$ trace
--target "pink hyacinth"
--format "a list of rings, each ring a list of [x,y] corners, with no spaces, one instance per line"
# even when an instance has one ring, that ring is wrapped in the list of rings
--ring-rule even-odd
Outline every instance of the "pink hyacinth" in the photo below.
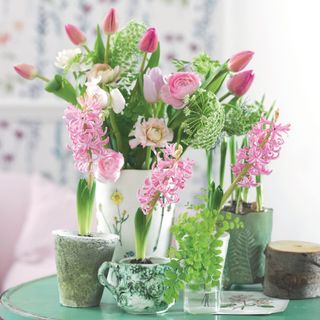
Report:
[[[145,214],[151,213],[157,203],[162,207],[169,206],[167,205],[178,203],[180,199],[179,198],[178,191],[184,189],[186,181],[191,178],[193,162],[188,159],[184,160],[180,158],[182,151],[180,147],[176,150],[176,144],[167,144],[163,152],[159,152],[157,155],[157,162],[153,165],[151,177],[146,179],[143,188],[138,191],[138,198],[141,208]]]
[[[262,117],[258,123],[254,126],[248,134],[248,140],[249,146],[239,149],[237,155],[237,161],[232,170],[236,178],[247,165],[247,172],[237,184],[243,187],[256,187],[255,176],[262,175],[269,175],[272,171],[267,166],[271,161],[278,158],[280,154],[282,144],[284,143],[283,135],[287,133],[290,129],[290,125],[285,125],[277,124],[276,121],[270,121]]]
[[[71,141],[71,144],[67,146],[73,153],[76,168],[83,173],[93,173],[94,169],[93,164],[106,154],[105,146],[108,142],[109,139],[104,137],[106,133],[107,129],[103,130],[103,122],[100,116],[101,110],[101,106],[96,99],[87,97],[82,97],[77,100],[81,106],[81,108],[71,105],[68,106],[64,113],[64,118]]]

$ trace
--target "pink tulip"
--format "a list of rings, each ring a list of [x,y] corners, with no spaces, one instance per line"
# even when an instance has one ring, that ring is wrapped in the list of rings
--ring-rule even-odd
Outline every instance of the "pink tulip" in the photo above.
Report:
[[[249,70],[236,74],[228,80],[227,86],[229,91],[234,94],[234,95],[239,97],[245,94],[249,89],[254,79],[254,75],[252,70]]]
[[[254,54],[254,52],[252,51],[242,51],[232,56],[228,62],[228,69],[233,72],[238,72],[242,70],[248,65],[252,58]]]
[[[161,87],[165,84],[161,70],[159,67],[156,67],[151,69],[148,73],[144,74],[144,97],[147,102],[151,103],[155,103],[159,101],[160,99],[160,91]]]
[[[96,176],[97,180],[98,180],[104,183],[107,182],[115,182],[119,179],[121,170],[124,164],[124,159],[123,155],[119,152],[114,151],[111,149],[107,149],[104,156],[103,157],[99,159],[97,167]]]
[[[111,8],[105,17],[103,23],[103,29],[105,34],[109,35],[114,33],[118,31],[119,24],[118,19],[116,12],[117,11],[113,8]]]
[[[158,44],[158,39],[157,35],[156,30],[155,28],[149,28],[145,33],[141,39],[139,43],[139,49],[144,52],[148,52],[151,53],[157,50]]]
[[[66,24],[65,27],[66,32],[69,38],[74,45],[84,45],[86,42],[86,37],[84,33],[78,28],[75,26],[71,24]]]
[[[36,78],[38,74],[38,72],[34,66],[27,64],[20,64],[14,66],[15,71],[22,77],[29,80],[32,80]]]

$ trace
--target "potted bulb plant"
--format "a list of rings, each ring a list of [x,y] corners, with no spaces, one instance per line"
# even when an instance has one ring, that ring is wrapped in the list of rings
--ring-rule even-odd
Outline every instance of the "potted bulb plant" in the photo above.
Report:
[[[182,147],[174,144],[168,144],[162,152],[156,155],[157,160],[152,169],[151,177],[146,179],[144,185],[139,191],[138,198],[140,205],[135,215],[135,245],[136,256],[120,260],[120,262],[107,262],[103,263],[99,270],[99,280],[113,295],[119,307],[129,313],[142,314],[147,314],[162,313],[166,311],[173,305],[174,301],[167,303],[164,298],[165,285],[164,287],[165,272],[168,268],[169,258],[151,257],[146,256],[148,237],[154,209],[158,206],[163,207],[169,206],[178,202],[179,198],[177,192],[185,187],[186,181],[191,177],[192,169],[192,162],[187,159],[182,161],[181,156],[183,152]],[[110,270],[107,278],[106,274],[106,270]]]
[[[212,182],[208,194],[203,204],[191,206],[196,212],[195,216],[182,215],[172,228],[172,232],[177,242],[177,248],[171,248],[171,261],[169,265],[170,269],[166,273],[166,279],[165,284],[167,288],[165,292],[165,299],[169,303],[179,296],[180,289],[184,289],[184,308],[187,313],[213,313],[218,311],[220,302],[219,287],[221,283],[224,261],[228,262],[229,248],[226,256],[229,238],[222,234],[228,230],[233,236],[244,229],[246,221],[230,213],[223,213],[226,203],[232,194],[241,186],[248,188],[256,186],[254,176],[268,173],[267,164],[279,156],[281,146],[284,142],[283,137],[289,130],[289,125],[277,124],[278,112],[276,112],[272,120],[268,121],[263,116],[248,133],[248,146],[243,148],[238,151],[236,164],[231,167],[235,176],[230,186],[223,192],[221,186],[215,188]],[[237,265],[241,263],[242,259],[235,259],[230,262]],[[245,252],[241,253],[246,258]]]

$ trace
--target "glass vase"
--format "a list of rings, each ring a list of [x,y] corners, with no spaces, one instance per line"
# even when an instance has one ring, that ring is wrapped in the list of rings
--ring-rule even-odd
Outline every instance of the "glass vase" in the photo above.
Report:
[[[184,312],[192,314],[208,314],[217,313],[220,308],[220,304],[221,300],[220,295],[220,287],[218,286],[211,288],[204,288],[206,287],[201,285],[199,289],[192,289],[187,285],[184,291]]]

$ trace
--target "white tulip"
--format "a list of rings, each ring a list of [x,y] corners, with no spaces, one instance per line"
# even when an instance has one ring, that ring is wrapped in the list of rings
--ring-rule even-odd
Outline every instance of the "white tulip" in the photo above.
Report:
[[[125,106],[125,100],[119,89],[112,89],[110,93],[111,101],[111,106],[114,112],[118,114],[122,112],[124,110]]]

